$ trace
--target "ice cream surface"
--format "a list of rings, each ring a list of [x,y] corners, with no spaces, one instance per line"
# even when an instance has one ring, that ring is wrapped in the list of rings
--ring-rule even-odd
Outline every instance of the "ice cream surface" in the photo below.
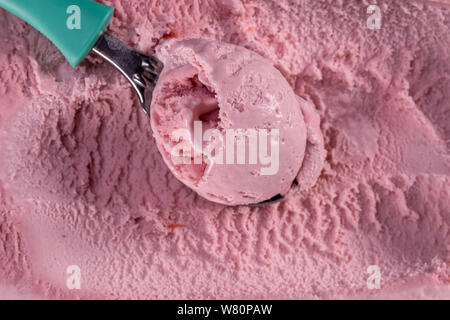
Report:
[[[71,68],[54,46],[36,31],[2,9],[0,15],[0,297],[91,298],[171,298],[329,298],[366,297],[449,298],[450,148],[449,64],[450,16],[446,1],[376,1],[382,18],[380,29],[367,28],[369,1],[299,1],[295,0],[203,1],[188,0],[148,1],[113,0],[106,2],[117,9],[109,31],[130,45],[150,53],[168,43],[198,38],[245,47],[267,60],[281,73],[305,107],[297,120],[307,133],[298,132],[297,149],[305,145],[299,180],[316,182],[278,204],[262,207],[231,207],[209,202],[179,181],[166,165],[150,125],[128,83],[111,67],[92,55],[76,69]],[[199,94],[215,103],[220,85],[207,87],[208,71],[203,78],[198,74]],[[314,167],[318,153],[305,151],[321,149],[317,128],[322,134],[326,157],[319,175]]]
[[[151,122],[156,141],[165,161],[175,176],[206,199],[229,205],[250,204],[262,202],[279,194],[286,195],[300,171],[305,153],[311,153],[311,143],[306,151],[308,133],[302,112],[315,112],[314,107],[295,95],[294,91],[278,70],[268,61],[259,55],[239,46],[208,40],[191,39],[177,42],[169,41],[159,49],[159,56],[165,66],[154,92],[151,110]],[[307,175],[299,184],[312,186],[322,168],[324,156],[323,141],[319,126],[309,126],[308,130],[317,129],[308,136],[317,135],[321,149],[313,151],[318,153],[314,167],[316,171],[312,182]],[[182,148],[187,148],[187,152],[178,153]],[[239,132],[242,144],[239,148]],[[207,139],[208,129],[211,133]]]

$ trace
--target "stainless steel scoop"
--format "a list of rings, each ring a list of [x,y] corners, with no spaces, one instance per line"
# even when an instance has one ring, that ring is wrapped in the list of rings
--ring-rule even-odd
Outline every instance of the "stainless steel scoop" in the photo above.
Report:
[[[119,70],[128,80],[137,93],[144,111],[148,114],[153,90],[159,75],[163,68],[163,64],[156,57],[144,55],[127,46],[117,39],[105,32],[112,18],[114,9],[109,6],[89,0],[0,0],[0,6],[22,19],[38,30],[54,43],[72,66],[77,66],[92,50]]]
[[[249,204],[249,206],[260,206],[277,203],[283,201],[287,197],[280,194],[278,194],[269,199],[255,204]],[[298,186],[298,182],[297,179],[294,179],[290,189],[286,195],[290,193],[291,190],[297,186]]]
[[[142,108],[149,117],[150,114],[150,105],[152,98],[152,94],[159,76],[163,69],[163,63],[155,57],[142,54],[127,46],[118,39],[105,32],[100,38],[93,48],[92,51],[99,55],[111,64],[124,75],[138,95]]]

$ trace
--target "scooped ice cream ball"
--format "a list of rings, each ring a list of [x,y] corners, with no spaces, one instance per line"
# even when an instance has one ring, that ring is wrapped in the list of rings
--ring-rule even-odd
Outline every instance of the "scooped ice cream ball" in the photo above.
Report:
[[[259,55],[242,47],[210,40],[191,39],[181,41],[169,40],[158,49],[158,57],[163,61],[165,66],[154,91],[151,107],[151,124],[156,142],[165,162],[173,174],[186,185],[208,200],[228,205],[256,204],[279,194],[284,195],[290,190],[293,182],[298,177],[300,186],[313,186],[323,164],[323,139],[320,132],[318,115],[311,104],[295,95],[289,84],[279,71],[268,61]]]

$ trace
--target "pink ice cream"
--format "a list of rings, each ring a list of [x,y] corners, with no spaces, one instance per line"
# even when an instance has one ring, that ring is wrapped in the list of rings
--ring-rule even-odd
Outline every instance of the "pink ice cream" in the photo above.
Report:
[[[145,1],[113,0],[105,2],[117,9],[109,31],[127,43],[145,52],[160,50],[173,40],[205,39],[242,46],[263,57],[278,70],[300,100],[299,131],[294,145],[300,150],[299,177],[301,191],[290,194],[283,202],[263,207],[225,206],[205,199],[176,178],[159,152],[160,145],[131,88],[119,73],[93,55],[73,70],[53,45],[37,31],[0,9],[0,297],[11,297],[143,299],[242,298],[450,298],[450,120],[450,48],[449,10],[445,2],[377,0],[382,19],[380,29],[367,29],[367,1],[268,0],[199,2],[193,0]],[[326,153],[322,170],[316,170],[314,155],[321,154],[319,128]],[[213,105],[221,85],[211,85],[202,97],[211,95]],[[74,273],[79,269],[80,289],[71,289]],[[199,88],[207,84],[208,72],[198,74]],[[379,287],[373,277],[379,275]]]
[[[259,55],[239,46],[212,41],[195,39],[178,42],[167,42],[159,51],[159,56],[165,66],[154,92],[151,109],[152,127],[157,144],[166,163],[175,176],[206,199],[229,205],[258,203],[270,199],[278,194],[286,196],[301,168],[311,174],[300,173],[299,185],[313,186],[322,168],[324,157],[323,140],[318,123],[313,125],[314,117],[318,118],[313,106],[296,96],[289,84],[277,69]],[[217,130],[217,136],[208,141],[199,138],[196,146],[195,129],[196,121],[206,136],[209,129]],[[237,138],[227,136],[231,131],[236,133],[242,129],[245,146],[239,150]],[[262,164],[260,152],[264,145],[269,151],[262,154],[269,160]],[[185,149],[184,142],[189,152],[178,157],[178,146]],[[307,144],[307,136],[316,138],[317,150],[311,143]],[[314,160],[301,167],[306,153]],[[186,132],[186,140],[182,142],[176,132]],[[240,151],[244,156],[240,163],[236,160]],[[302,110],[308,113],[306,126]],[[253,161],[249,160],[254,146]],[[214,152],[207,152],[213,149],[215,142],[217,146]],[[196,164],[195,157],[200,157]]]

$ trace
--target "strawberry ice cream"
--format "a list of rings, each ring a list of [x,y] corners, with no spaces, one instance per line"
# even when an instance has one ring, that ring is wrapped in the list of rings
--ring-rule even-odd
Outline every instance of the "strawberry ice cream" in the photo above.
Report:
[[[129,45],[167,60],[167,68],[157,89],[150,124],[131,88],[118,72],[92,54],[74,70],[48,40],[21,20],[0,9],[0,298],[214,299],[329,298],[450,298],[450,118],[450,50],[449,1],[377,0],[382,23],[374,29],[368,22],[374,11],[367,12],[370,1],[262,0],[199,1],[191,0],[145,1],[113,0],[104,2],[116,9],[109,31]],[[286,141],[286,150],[281,147],[279,173],[257,183],[255,201],[286,189],[296,174],[298,183],[283,202],[257,207],[220,205],[207,199],[207,188],[195,183],[203,178],[214,196],[232,195],[237,204],[244,200],[227,187],[242,179],[243,191],[250,192],[250,177],[244,174],[227,183],[219,165],[211,167],[211,180],[203,172],[209,160],[183,170],[170,163],[163,134],[166,127],[189,128],[176,118],[179,109],[197,108],[164,86],[188,78],[188,100],[198,93],[203,130],[227,125],[238,128],[256,124],[259,129],[267,118]],[[220,91],[232,84],[238,90],[253,82],[239,79],[227,85],[225,75],[212,72],[221,63],[198,48],[219,43],[234,52],[249,54],[268,79],[277,80],[269,88],[282,90],[289,102],[280,107],[281,119],[261,116],[261,104],[244,102],[242,123],[232,116],[219,118],[233,106]],[[171,60],[179,49],[190,55],[188,60]],[[260,97],[243,90],[245,100]],[[237,55],[223,61],[239,64]],[[160,128],[157,116],[168,116]],[[169,109],[161,110],[172,99],[176,102]],[[292,129],[286,122],[291,112]],[[268,167],[256,164],[256,171]],[[232,174],[242,174],[236,166]]]
[[[313,107],[297,96],[282,75],[266,59],[242,47],[213,41],[195,39],[178,42],[169,42],[161,48],[159,56],[165,66],[154,92],[151,110],[151,123],[158,147],[166,163],[176,177],[207,199],[229,205],[258,203],[272,198],[278,194],[286,195],[300,171],[314,171],[312,175],[302,174],[301,185],[312,186],[321,170],[324,158],[323,139],[318,125],[312,125],[314,116],[318,118]],[[203,142],[203,130],[207,134],[213,128],[218,135]],[[312,148],[313,144],[307,142],[307,135],[316,136],[318,149]],[[238,149],[238,139],[229,133],[239,134],[240,129],[244,145]],[[188,148],[186,154],[173,154],[178,145]],[[305,152],[315,159],[302,167]],[[309,112],[308,117],[308,131],[302,112]],[[196,147],[196,125],[200,126],[199,139]],[[178,139],[186,131],[185,146]],[[260,154],[264,147],[270,151]],[[240,152],[242,161],[237,160]],[[200,157],[196,164],[196,157]]]

